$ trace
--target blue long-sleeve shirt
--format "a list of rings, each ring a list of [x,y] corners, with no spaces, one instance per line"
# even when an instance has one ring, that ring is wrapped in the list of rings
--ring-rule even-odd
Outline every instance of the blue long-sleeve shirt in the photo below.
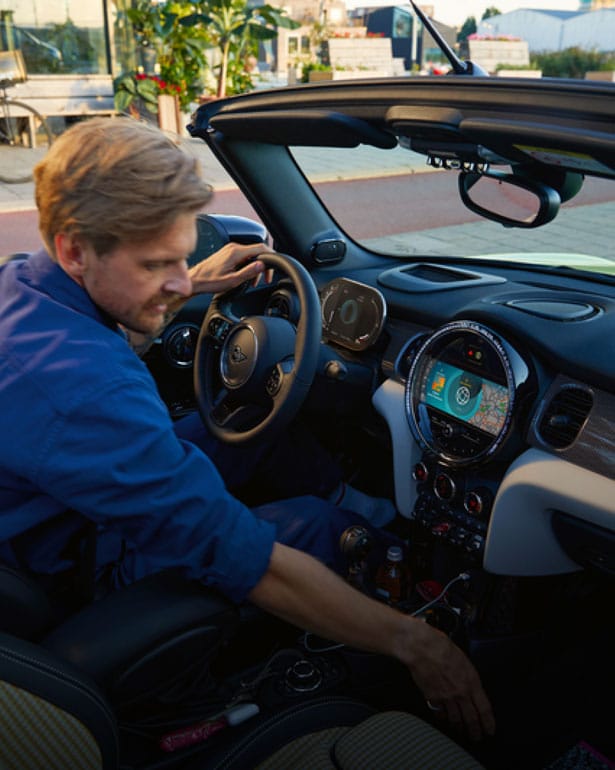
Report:
[[[147,565],[147,571],[178,569],[187,577],[217,587],[234,600],[241,601],[266,571],[275,537],[275,525],[258,518],[227,491],[210,459],[192,443],[178,439],[166,408],[147,369],[130,348],[116,324],[103,316],[88,296],[88,294],[42,251],[25,260],[8,262],[0,271],[0,560],[11,552],[7,541],[53,519],[54,525],[28,556],[30,567],[40,574],[63,570],[62,549],[83,517],[98,523],[99,529],[120,535]],[[67,509],[80,512],[58,518]]]

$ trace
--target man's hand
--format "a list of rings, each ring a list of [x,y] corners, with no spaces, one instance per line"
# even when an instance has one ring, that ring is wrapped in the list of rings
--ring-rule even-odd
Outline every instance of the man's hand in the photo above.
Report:
[[[215,293],[229,290],[247,281],[252,281],[256,285],[266,269],[263,262],[257,259],[260,254],[273,253],[264,243],[244,245],[229,243],[212,255],[191,268],[189,272],[193,287],[192,291],[193,295],[205,293]]]
[[[440,715],[462,729],[474,740],[494,733],[495,722],[491,707],[476,670],[468,658],[446,635],[417,618],[403,614],[360,593],[309,555],[276,543],[273,550],[268,570],[250,594],[250,599],[256,604],[278,616],[327,638],[365,650],[394,656],[407,666],[417,686]]]
[[[483,735],[492,735],[495,730],[495,722],[490,703],[484,691],[476,670],[464,653],[442,632],[417,618],[406,618],[411,621],[401,632],[396,642],[395,656],[408,666],[414,681],[421,691],[429,707],[437,717],[448,720],[452,725],[466,732],[472,740],[480,740]]]

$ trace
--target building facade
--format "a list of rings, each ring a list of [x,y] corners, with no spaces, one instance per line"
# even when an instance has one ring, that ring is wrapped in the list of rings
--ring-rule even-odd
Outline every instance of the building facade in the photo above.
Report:
[[[580,6],[582,10],[594,10],[602,8],[615,8],[615,0],[580,0]]]
[[[563,50],[574,46],[589,50],[604,52],[611,52],[615,50],[615,0],[612,0],[610,8],[605,7],[594,10],[570,11],[555,11],[525,8],[487,18],[479,23],[477,33],[487,37],[509,36],[518,37],[528,42],[530,52],[543,52]]]
[[[0,0],[0,50],[21,49],[29,75],[45,74],[70,75],[82,74],[117,75],[125,66],[134,48],[134,39],[128,30],[123,29],[121,14],[129,0]]]

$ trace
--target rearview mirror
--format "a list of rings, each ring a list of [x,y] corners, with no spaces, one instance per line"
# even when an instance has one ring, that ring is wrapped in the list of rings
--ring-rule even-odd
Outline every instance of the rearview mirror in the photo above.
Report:
[[[541,182],[528,178],[519,177],[512,174],[493,170],[482,172],[462,172],[459,176],[459,190],[462,201],[471,210],[483,217],[500,223],[507,227],[517,227],[530,228],[542,226],[554,219],[560,208],[560,196],[555,190]]]

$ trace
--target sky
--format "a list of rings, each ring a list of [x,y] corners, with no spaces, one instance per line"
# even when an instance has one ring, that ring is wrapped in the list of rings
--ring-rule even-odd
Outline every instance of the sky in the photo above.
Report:
[[[523,3],[523,0],[428,0],[434,7],[434,19],[453,26],[460,26],[468,16],[476,16],[477,23],[486,8],[494,6],[503,13],[520,8],[528,8],[570,11],[575,11],[579,9],[579,0],[527,0]],[[427,4],[427,0],[418,4]]]

